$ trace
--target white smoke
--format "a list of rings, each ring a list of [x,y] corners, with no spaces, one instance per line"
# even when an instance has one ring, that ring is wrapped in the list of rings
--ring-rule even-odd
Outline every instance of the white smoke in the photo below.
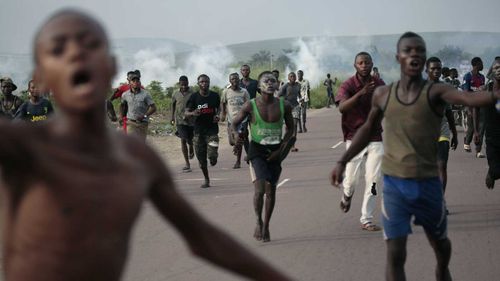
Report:
[[[355,54],[361,50],[361,46],[367,46],[370,42],[357,42],[356,45],[360,46],[360,50],[357,50],[343,44],[336,38],[331,36],[322,36],[320,37],[315,37],[307,41],[301,38],[294,42],[294,47],[297,51],[287,55],[296,68],[304,71],[304,77],[309,80],[312,87],[316,86],[326,78],[326,74],[329,73],[334,77],[344,78],[351,75],[355,72],[352,66]],[[292,67],[287,67],[286,72],[288,73]]]
[[[132,58],[124,56],[120,58],[120,69],[119,74],[116,78],[114,85],[125,82],[126,74],[128,71],[137,69],[141,71],[141,80],[144,85],[148,85],[151,81],[157,81],[161,82],[163,87],[170,87],[175,85],[181,75],[185,75],[189,78],[191,86],[195,84],[197,77],[201,74],[207,74],[211,80],[211,85],[222,87],[228,83],[228,74],[236,70],[229,67],[235,61],[234,56],[229,49],[221,45],[215,45],[213,46],[203,46],[195,49],[185,56],[185,58],[182,62],[176,61],[176,54],[172,48],[166,47],[158,49],[147,49],[141,50],[134,54]]]

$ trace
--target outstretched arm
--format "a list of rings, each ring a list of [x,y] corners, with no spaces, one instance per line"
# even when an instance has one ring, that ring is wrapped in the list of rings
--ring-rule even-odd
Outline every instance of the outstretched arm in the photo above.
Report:
[[[483,91],[474,92],[460,91],[449,85],[444,83],[440,83],[434,85],[431,89],[431,95],[440,97],[444,101],[449,104],[459,104],[468,106],[473,107],[481,107],[486,106],[495,102],[500,98],[500,91],[491,92]]]
[[[372,98],[372,104],[370,112],[366,121],[357,131],[352,140],[351,144],[345,153],[341,157],[332,171],[330,176],[331,184],[337,187],[342,182],[344,170],[347,163],[364,149],[369,143],[374,130],[376,130],[378,124],[382,121],[383,115],[383,108],[385,105],[388,95],[389,90],[387,86],[383,86],[376,89]]]
[[[154,173],[155,179],[149,194],[150,198],[157,209],[163,217],[170,221],[186,240],[192,253],[214,264],[246,277],[256,280],[290,280],[289,278],[253,254],[225,233],[209,223],[196,212],[192,206],[176,191],[174,184],[169,172],[160,159],[150,150],[148,153],[152,164],[151,168]]]

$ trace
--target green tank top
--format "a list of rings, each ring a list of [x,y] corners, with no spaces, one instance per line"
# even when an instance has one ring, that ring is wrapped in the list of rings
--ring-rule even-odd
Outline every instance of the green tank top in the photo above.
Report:
[[[388,175],[403,178],[414,178],[418,179],[434,177],[438,176],[437,157],[438,140],[440,133],[440,129],[442,116],[431,107],[429,99],[429,91],[432,86],[433,82],[427,81],[415,101],[410,104],[405,104],[401,102],[397,96],[398,83],[392,83],[384,113],[383,130],[384,155],[382,162],[382,172]]]
[[[282,132],[284,116],[284,99],[280,97],[279,101],[280,105],[280,119],[276,122],[268,122],[264,121],[260,115],[259,111],[256,104],[256,100],[254,99],[251,100],[252,109],[254,113],[254,122],[250,123],[250,129],[251,137],[252,141],[262,145],[272,145],[279,144],[282,139]]]

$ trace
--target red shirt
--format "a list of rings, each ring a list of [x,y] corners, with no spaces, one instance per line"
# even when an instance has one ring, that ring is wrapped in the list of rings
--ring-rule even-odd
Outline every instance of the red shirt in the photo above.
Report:
[[[123,84],[117,88],[114,93],[112,97],[112,99],[121,98],[122,95],[129,90],[130,90],[130,85],[128,84]],[[141,89],[145,89],[144,88],[141,84]]]
[[[342,114],[342,128],[344,137],[344,141],[351,140],[357,131],[366,121],[370,111],[373,92],[360,96],[355,107],[351,108],[349,111]],[[335,101],[337,104],[350,98],[362,89],[364,85],[358,78],[356,74],[342,83],[338,91]],[[381,123],[375,125],[376,129],[371,137],[371,141],[382,141],[382,126]],[[378,78],[372,76],[372,79],[375,81],[376,87],[385,85],[384,81]]]

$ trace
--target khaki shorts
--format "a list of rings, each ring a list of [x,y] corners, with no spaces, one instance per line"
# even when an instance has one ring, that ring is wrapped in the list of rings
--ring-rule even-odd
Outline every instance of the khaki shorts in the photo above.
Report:
[[[132,135],[136,135],[140,137],[141,139],[145,140],[147,135],[148,127],[148,123],[144,122],[137,122],[128,120],[127,123],[127,133]]]

